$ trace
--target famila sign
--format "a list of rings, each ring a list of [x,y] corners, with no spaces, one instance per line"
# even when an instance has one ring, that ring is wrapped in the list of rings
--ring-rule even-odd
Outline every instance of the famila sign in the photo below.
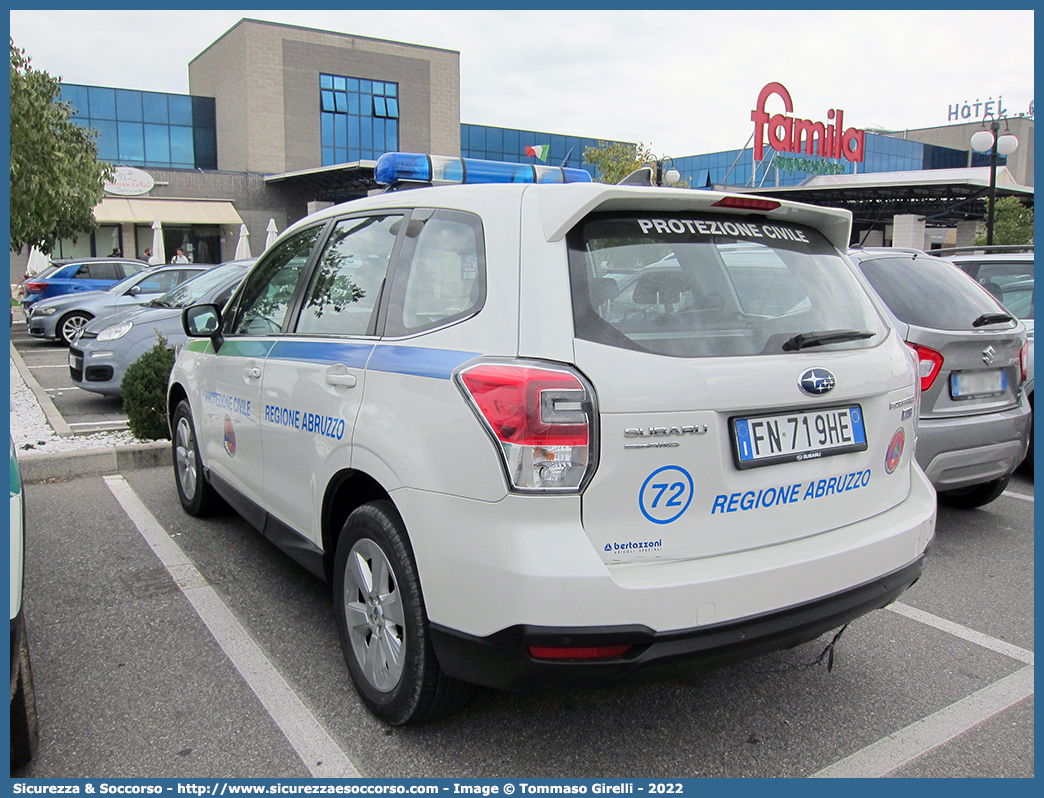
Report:
[[[756,107],[751,113],[751,119],[754,123],[754,158],[758,161],[763,160],[766,131],[769,146],[778,152],[797,153],[835,159],[845,158],[850,162],[862,162],[864,158],[865,131],[854,128],[843,129],[844,111],[831,109],[827,113],[827,123],[793,117],[793,104],[790,93],[783,85],[777,82],[770,82],[760,90]],[[765,109],[769,98],[774,95],[780,97],[784,102],[785,113],[770,116]]]

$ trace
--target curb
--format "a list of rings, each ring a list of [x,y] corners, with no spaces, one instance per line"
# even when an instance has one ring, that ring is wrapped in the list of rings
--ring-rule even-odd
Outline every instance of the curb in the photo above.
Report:
[[[18,467],[24,483],[33,484],[51,481],[63,481],[80,477],[113,475],[131,470],[171,465],[171,441],[156,441],[151,443],[131,444],[123,446],[112,446],[61,453],[18,454]]]
[[[25,485],[52,481],[62,481],[81,477],[111,475],[137,469],[171,465],[171,441],[164,440],[117,446],[106,445],[67,452],[17,453],[20,474]],[[61,438],[74,438],[75,434],[59,413],[49,395],[37,382],[11,342],[10,351],[17,371],[33,393],[48,422]]]
[[[52,429],[61,437],[74,437],[74,432],[58,411],[49,395],[38,383],[22,359],[12,340],[10,344],[11,357],[15,364],[17,371],[34,395]]]

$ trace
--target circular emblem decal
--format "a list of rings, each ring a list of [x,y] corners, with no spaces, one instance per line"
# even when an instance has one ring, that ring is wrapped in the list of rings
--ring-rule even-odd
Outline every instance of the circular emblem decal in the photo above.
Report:
[[[234,456],[236,452],[236,441],[233,422],[227,415],[224,420],[224,448],[230,457]]]
[[[890,474],[894,472],[899,465],[903,451],[905,439],[905,434],[902,428],[899,428],[894,434],[889,445],[886,455],[885,466],[886,472]]]
[[[829,371],[822,368],[813,368],[807,370],[801,374],[798,381],[800,389],[807,394],[814,396],[818,396],[826,394],[835,387],[835,376]]]
[[[668,524],[680,517],[688,508],[694,493],[693,479],[686,470],[677,466],[665,466],[655,471],[647,477],[640,490],[639,501],[642,512],[648,520],[658,524]]]

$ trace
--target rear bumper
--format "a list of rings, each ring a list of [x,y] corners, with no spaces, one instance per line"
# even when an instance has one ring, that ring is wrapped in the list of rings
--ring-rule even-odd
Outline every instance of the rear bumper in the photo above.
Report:
[[[524,523],[524,503],[498,508],[430,493],[398,492],[394,494],[408,529],[420,530],[410,499],[421,498],[439,535],[412,534],[435,651],[446,673],[472,683],[511,690],[560,685],[610,686],[622,681],[664,679],[684,670],[705,669],[800,644],[894,600],[918,578],[935,529],[936,495],[920,468],[912,467],[909,497],[897,506],[844,528],[778,545],[688,561],[607,566],[592,548],[567,497],[538,504],[548,511],[535,526]],[[531,646],[632,646],[616,659],[586,662],[534,659],[527,649]]]
[[[467,682],[508,690],[522,690],[571,686],[610,687],[625,681],[661,680],[690,671],[711,668],[801,644],[894,601],[920,577],[925,557],[924,553],[903,568],[840,593],[764,615],[705,627],[658,633],[644,626],[577,628],[555,628],[521,625],[513,626],[488,637],[474,637],[432,624],[432,642],[444,672]],[[616,659],[593,662],[536,660],[528,653],[528,646],[599,646],[628,645],[632,648]]]
[[[1032,421],[1031,408],[1027,399],[1023,399],[1017,408],[997,413],[948,419],[921,419],[919,423],[916,456],[933,486],[940,491],[969,487],[1006,476],[1014,471],[1026,455]]]

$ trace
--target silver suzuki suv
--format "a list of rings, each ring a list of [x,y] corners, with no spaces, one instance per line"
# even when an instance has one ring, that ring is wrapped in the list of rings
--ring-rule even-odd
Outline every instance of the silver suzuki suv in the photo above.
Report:
[[[950,263],[914,249],[868,248],[848,252],[886,307],[902,337],[916,353],[919,362],[921,395],[917,458],[938,493],[940,502],[952,507],[971,508],[990,503],[1004,491],[1011,474],[1026,455],[1031,426],[1030,406],[1024,390],[1028,361],[1026,326],[1011,315],[983,286]]]

